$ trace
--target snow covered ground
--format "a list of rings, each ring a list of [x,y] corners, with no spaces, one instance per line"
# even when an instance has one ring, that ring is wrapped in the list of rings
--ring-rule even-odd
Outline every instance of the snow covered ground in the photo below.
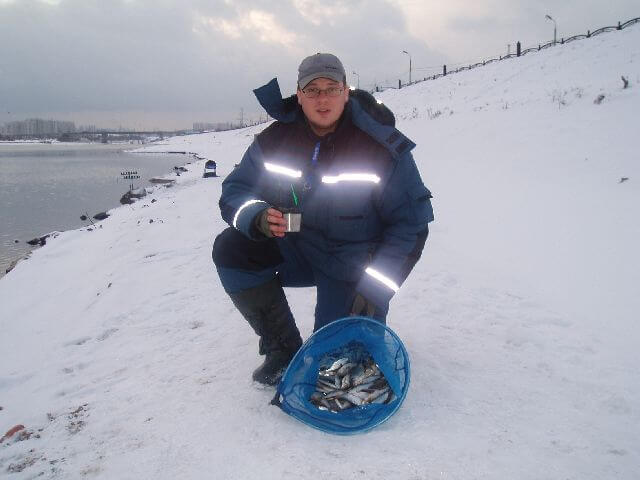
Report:
[[[274,390],[255,388],[249,377],[259,361],[255,336],[223,292],[210,260],[211,241],[224,227],[217,206],[222,179],[201,179],[204,160],[189,164],[172,189],[161,186],[139,203],[115,209],[98,229],[63,232],[0,280],[0,434],[20,423],[27,428],[0,443],[0,476],[11,478],[52,478],[389,479],[632,479],[640,477],[640,378],[638,367],[640,292],[640,167],[637,113],[640,109],[640,25],[380,95],[399,118],[399,127],[419,145],[414,154],[424,179],[433,192],[436,219],[422,259],[392,302],[388,323],[403,339],[412,359],[412,384],[406,402],[392,419],[364,436],[336,437],[306,427],[268,404]],[[242,130],[170,139],[145,151],[189,151],[217,161],[221,176],[229,172],[262,126]],[[314,289],[287,290],[304,337],[313,329]],[[631,86],[623,90],[622,74]]]

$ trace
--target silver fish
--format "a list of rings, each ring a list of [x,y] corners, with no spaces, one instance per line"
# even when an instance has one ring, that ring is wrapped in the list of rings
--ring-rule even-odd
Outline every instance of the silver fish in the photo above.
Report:
[[[353,379],[352,381],[352,385],[356,386],[374,381],[380,378],[380,376],[378,375],[373,375],[373,371],[370,371],[370,375],[364,374],[359,377]]]
[[[315,390],[311,395],[309,401],[320,409],[329,411],[333,413],[338,413],[348,409],[373,403],[378,404],[390,402],[395,396],[383,374],[370,356],[364,360],[358,361],[352,361],[346,356],[336,360],[327,368],[320,369]],[[357,358],[363,358],[361,354]]]
[[[345,364],[349,362],[349,359],[346,357],[337,360],[325,371],[328,372],[333,372],[338,370]]]
[[[352,387],[351,391],[354,392],[359,392],[369,388],[369,387],[373,386],[375,382],[380,379],[374,379],[372,380],[366,379],[365,383],[362,383],[358,385],[353,380],[352,383]]]
[[[348,393],[342,390],[334,390],[331,392],[327,392],[329,393],[324,394],[324,398],[329,399],[327,400],[332,399],[338,397],[346,393]]]
[[[337,371],[337,375],[341,377],[347,374],[350,370],[356,366],[356,364],[351,362],[343,365]]]
[[[363,400],[359,398],[359,397],[348,392],[345,392],[340,398],[346,399],[347,400],[353,404],[357,406],[359,406],[363,404]]]
[[[351,378],[349,373],[348,373],[342,378],[341,385],[341,389],[344,390],[348,389],[351,385]]]
[[[386,388],[378,390],[374,390],[373,392],[369,394],[363,402],[367,403],[371,403],[374,400],[384,394],[385,394],[389,391],[389,387]]]
[[[388,402],[393,395],[393,394],[389,389],[387,392],[379,396],[371,401],[370,403],[375,404],[379,404],[388,403]]]

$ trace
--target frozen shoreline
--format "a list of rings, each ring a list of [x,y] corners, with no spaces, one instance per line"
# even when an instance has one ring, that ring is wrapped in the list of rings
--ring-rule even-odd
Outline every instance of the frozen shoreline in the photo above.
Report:
[[[24,248],[24,252],[9,258],[8,262],[5,262],[6,258],[2,262],[3,267],[0,272],[0,278],[9,273],[19,262],[29,259],[33,251],[41,247],[48,237],[59,234],[61,232],[66,230],[55,229],[48,232],[41,232],[32,238],[24,238],[19,241]],[[82,142],[57,142],[55,145],[66,149],[71,146],[73,151],[93,150],[97,149],[109,151],[120,151],[124,153],[149,153],[147,152],[137,152],[136,149],[126,149],[123,147],[130,147],[130,143],[122,144],[115,143],[105,144]],[[23,142],[17,142],[20,148],[14,149],[7,149],[7,145],[12,146],[13,142],[0,142],[0,146],[3,152],[21,151],[25,148],[24,145],[31,147],[31,149],[40,147],[44,150],[50,150],[53,144],[47,144],[40,142],[35,143]],[[91,213],[86,221],[86,225],[68,229],[71,230],[90,227],[99,224],[100,220],[93,218],[93,215],[101,213],[96,211]],[[161,175],[157,175],[156,178],[165,178],[175,174],[175,170],[170,170]],[[193,162],[191,161],[183,163],[178,162],[176,166],[184,167]],[[29,243],[39,239],[41,240],[41,244],[28,245]],[[103,211],[106,213],[123,205],[117,205],[109,209]],[[168,154],[187,154],[187,152],[165,152]],[[148,178],[146,182],[153,188],[153,183]],[[161,153],[155,153],[156,156]],[[127,193],[123,191],[122,194]]]

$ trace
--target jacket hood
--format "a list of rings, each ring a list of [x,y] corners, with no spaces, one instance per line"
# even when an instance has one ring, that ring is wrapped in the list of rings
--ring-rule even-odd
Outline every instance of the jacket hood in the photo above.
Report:
[[[394,158],[398,158],[412,150],[417,145],[395,128],[395,116],[385,105],[378,103],[374,96],[365,91],[357,89],[349,92],[349,102],[350,108],[345,109],[345,113],[351,115],[351,119],[354,124],[386,148]],[[272,118],[284,123],[291,123],[297,120],[300,109],[295,95],[283,99],[277,79],[276,77],[265,85],[254,90],[256,97],[261,105]]]

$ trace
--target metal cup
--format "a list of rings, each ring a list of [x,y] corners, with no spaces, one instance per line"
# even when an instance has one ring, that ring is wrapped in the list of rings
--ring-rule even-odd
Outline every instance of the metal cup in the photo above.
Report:
[[[281,211],[286,222],[286,232],[299,232],[301,228],[302,213],[298,209],[290,208],[278,208],[279,211]]]

